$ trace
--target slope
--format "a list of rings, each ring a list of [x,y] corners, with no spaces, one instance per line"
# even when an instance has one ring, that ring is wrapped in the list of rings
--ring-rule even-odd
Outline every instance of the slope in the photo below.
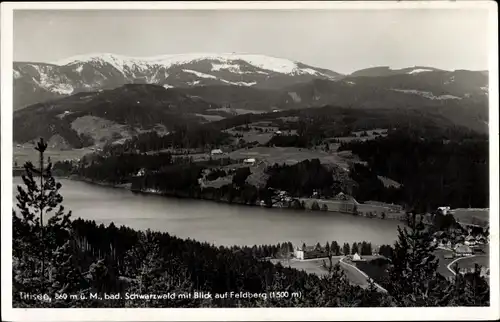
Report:
[[[197,124],[203,120],[194,114],[219,107],[201,100],[189,97],[172,89],[168,90],[160,86],[152,85],[125,85],[118,88],[99,92],[81,93],[57,100],[36,104],[14,113],[14,141],[21,143],[35,140],[39,137],[50,138],[55,135],[61,136],[69,146],[77,148],[94,144],[96,139],[89,122],[99,122],[103,128],[124,136],[132,135],[144,130],[161,128],[166,131],[180,125]]]

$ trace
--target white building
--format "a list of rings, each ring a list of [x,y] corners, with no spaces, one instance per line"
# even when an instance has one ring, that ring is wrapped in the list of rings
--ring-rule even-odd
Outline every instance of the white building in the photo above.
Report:
[[[255,164],[256,160],[255,158],[247,158],[249,159],[245,159],[243,162],[244,164],[253,165]]]
[[[305,248],[303,247],[296,247],[294,251],[294,257],[297,259],[301,260],[315,258],[319,258],[326,257],[326,251],[323,249],[319,249],[314,246],[305,246]]]
[[[304,251],[298,248],[294,250],[294,254],[295,258],[300,259],[298,260],[303,260],[304,258]]]
[[[352,257],[353,262],[354,261],[358,261],[362,260],[361,256],[356,252]]]
[[[441,206],[443,207],[438,207],[437,210],[444,215],[446,215],[448,211],[450,211],[451,208],[448,206]]]
[[[220,149],[214,149],[211,151],[211,155],[219,155],[223,154],[223,151]]]

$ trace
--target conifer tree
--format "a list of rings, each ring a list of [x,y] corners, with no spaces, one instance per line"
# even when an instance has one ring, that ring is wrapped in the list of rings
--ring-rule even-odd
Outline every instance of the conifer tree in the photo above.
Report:
[[[35,147],[39,154],[39,166],[38,170],[30,161],[24,164],[25,173],[22,177],[25,187],[18,186],[17,207],[19,214],[13,209],[13,289],[14,301],[21,305],[33,305],[18,298],[19,292],[24,292],[34,294],[42,294],[46,293],[55,298],[55,294],[62,294],[82,289],[84,282],[78,262],[78,251],[71,233],[71,211],[66,213],[62,204],[63,199],[59,191],[61,184],[56,182],[52,174],[52,165],[50,161],[45,167],[44,153],[48,147],[42,138]],[[51,306],[66,306],[67,300],[61,297],[60,301],[53,301]]]
[[[361,288],[352,286],[349,281],[345,273],[337,262],[334,266],[331,256],[329,256],[329,263],[323,263],[328,272],[328,273],[320,278],[320,287],[321,293],[318,297],[318,302],[316,305],[323,307],[352,307],[359,306],[362,302],[360,296],[362,292]]]
[[[343,255],[347,256],[348,255],[350,254],[350,247],[348,243],[344,243],[343,248]]]
[[[332,254],[333,255],[337,256],[340,255],[340,248],[339,244],[335,241],[332,241],[330,245],[331,250]]]
[[[166,260],[162,255],[160,251],[160,244],[156,234],[149,230],[145,232],[139,232],[139,239],[136,245],[127,253],[126,260],[127,275],[131,278],[131,282],[127,291],[132,294],[173,294],[192,293],[193,289],[193,285],[186,268],[176,259]],[[167,306],[180,307],[192,307],[195,303],[197,307],[209,305],[205,301],[199,300],[195,302],[191,299],[182,299],[176,298],[171,300],[157,299],[146,301],[136,300],[127,302],[125,307],[163,307]]]
[[[433,253],[436,247],[432,242],[432,236],[430,232],[426,230],[424,224],[413,215],[409,220],[409,229],[398,227],[399,236],[394,246],[394,251],[392,260],[392,264],[389,269],[389,276],[388,291],[394,298],[398,306],[435,306],[443,295],[443,277],[437,273],[438,264],[438,260]]]
[[[452,283],[451,282],[447,289],[447,295],[443,300],[443,305],[454,306],[486,306],[490,305],[489,294],[489,286],[485,278],[480,276],[481,268],[477,263],[472,271],[464,274],[460,273],[458,263],[454,267],[455,276]]]
[[[359,253],[358,244],[355,242],[354,242],[351,249],[351,254],[353,255],[357,253]]]

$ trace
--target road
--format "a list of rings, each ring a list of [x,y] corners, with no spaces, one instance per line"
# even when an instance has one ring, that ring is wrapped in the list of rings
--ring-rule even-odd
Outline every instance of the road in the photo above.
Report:
[[[475,255],[471,256],[458,258],[454,260],[447,265],[447,268],[451,274],[456,275],[456,274],[453,268],[455,264],[458,264],[459,268],[471,268],[475,267],[475,264],[479,264],[480,266],[489,267],[489,256],[487,255]]]
[[[474,267],[475,263],[485,267],[489,267],[489,253],[488,248],[485,248],[486,253],[467,257],[463,257],[452,259],[444,258],[445,255],[449,255],[453,253],[453,252],[449,250],[441,249],[436,250],[434,254],[436,255],[439,260],[438,272],[442,275],[447,278],[455,276],[455,274],[453,270],[453,266],[457,263],[460,268],[467,268]]]
[[[327,270],[323,266],[324,262],[328,264],[328,258],[313,258],[315,259],[297,260],[298,259],[282,260],[274,259],[270,261],[276,264],[276,263],[280,262],[284,266],[288,266],[299,270],[303,270],[309,273],[318,275],[322,276],[327,274]],[[368,287],[368,276],[363,272],[357,268],[353,265],[345,261],[345,256],[333,256],[332,259],[332,264],[336,265],[338,262],[345,273],[348,279],[352,284],[357,285],[364,288]],[[387,291],[377,284],[375,285],[382,291]]]
[[[357,267],[350,263],[348,263],[345,257],[344,257],[340,259],[340,261],[341,265],[348,277],[351,282],[364,288],[368,287],[369,284],[368,279],[369,281],[369,276],[365,273],[357,268]],[[380,284],[375,283],[375,285],[379,291],[386,293],[387,291],[386,289],[379,285]]]

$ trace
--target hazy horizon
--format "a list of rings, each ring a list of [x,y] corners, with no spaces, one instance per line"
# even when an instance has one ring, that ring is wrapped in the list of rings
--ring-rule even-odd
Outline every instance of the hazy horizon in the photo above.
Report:
[[[144,10],[140,11],[122,10],[32,10],[14,11],[14,61],[22,61],[51,63],[73,56],[100,53],[107,53],[135,57],[146,57],[190,53],[239,53],[260,54],[288,59],[346,74],[365,68],[385,66],[395,69],[418,66],[425,66],[448,70],[464,69],[473,70],[488,70],[488,11],[484,9],[415,9],[411,10],[272,10],[182,10]]]

